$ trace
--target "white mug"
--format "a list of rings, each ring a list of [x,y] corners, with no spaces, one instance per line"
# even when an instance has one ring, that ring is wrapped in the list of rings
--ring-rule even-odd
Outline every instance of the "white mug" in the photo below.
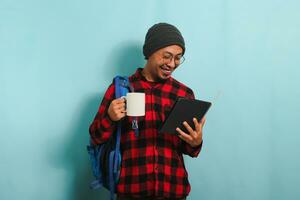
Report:
[[[129,116],[144,116],[145,114],[145,93],[131,92],[129,93],[127,93],[126,97],[124,97],[126,100],[126,115]]]

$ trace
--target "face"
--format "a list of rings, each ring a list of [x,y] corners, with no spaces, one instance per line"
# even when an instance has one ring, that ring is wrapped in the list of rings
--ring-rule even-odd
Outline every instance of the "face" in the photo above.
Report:
[[[155,81],[167,79],[171,76],[173,71],[179,66],[182,59],[182,53],[183,51],[181,47],[177,45],[172,45],[161,49],[153,53],[148,59],[147,66],[147,70],[151,79]]]

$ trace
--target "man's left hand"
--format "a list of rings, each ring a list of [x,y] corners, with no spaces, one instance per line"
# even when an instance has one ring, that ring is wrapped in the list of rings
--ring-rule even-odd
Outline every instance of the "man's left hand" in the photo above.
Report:
[[[205,123],[205,117],[203,117],[201,121],[202,122],[198,122],[196,118],[193,118],[193,121],[195,126],[195,130],[193,130],[189,124],[185,121],[183,124],[189,133],[186,133],[179,128],[177,127],[176,129],[179,134],[179,137],[183,140],[189,144],[193,147],[199,146],[202,142],[202,130]]]

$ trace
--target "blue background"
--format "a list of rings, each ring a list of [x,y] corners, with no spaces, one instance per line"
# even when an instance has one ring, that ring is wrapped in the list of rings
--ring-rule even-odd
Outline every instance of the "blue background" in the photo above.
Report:
[[[88,128],[97,110],[106,88],[116,74],[131,75],[137,67],[143,67],[145,62],[142,55],[142,46],[147,29],[156,22],[170,22],[180,29],[186,40],[186,62],[175,72],[174,77],[191,87],[198,98],[213,101],[213,106],[207,115],[207,120],[204,130],[204,146],[199,158],[185,158],[192,187],[189,199],[267,200],[293,200],[300,199],[300,161],[299,157],[300,133],[299,129],[300,109],[300,65],[299,47],[300,43],[300,0],[251,0],[246,1],[232,0],[191,1],[163,0],[150,1],[42,0],[0,0],[0,7],[0,199],[6,200],[17,199],[35,199],[54,200],[77,199],[105,199],[109,196],[105,190],[91,191],[87,187],[92,178],[90,166],[85,147],[88,142]]]

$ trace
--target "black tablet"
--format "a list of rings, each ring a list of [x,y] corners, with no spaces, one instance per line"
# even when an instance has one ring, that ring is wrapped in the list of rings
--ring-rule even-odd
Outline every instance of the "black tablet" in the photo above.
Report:
[[[201,120],[208,110],[210,108],[211,104],[210,102],[199,100],[194,99],[178,98],[175,103],[172,109],[163,124],[160,130],[159,129],[159,133],[164,133],[179,134],[176,130],[177,126],[178,127],[187,133],[189,132],[187,131],[182,123],[186,121],[194,130],[195,128],[193,120],[194,116],[199,121]]]

